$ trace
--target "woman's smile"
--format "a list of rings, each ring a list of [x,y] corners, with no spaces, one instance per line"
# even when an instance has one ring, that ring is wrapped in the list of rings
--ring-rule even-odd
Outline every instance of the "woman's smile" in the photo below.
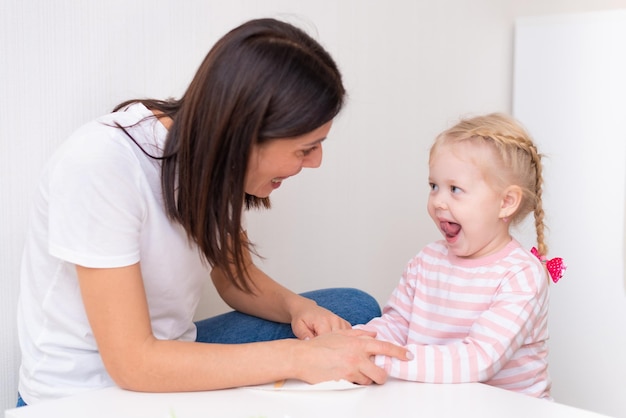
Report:
[[[253,146],[249,161],[245,182],[245,192],[256,197],[268,197],[272,191],[278,188],[284,180],[297,174],[304,168],[316,168],[321,165],[322,157],[322,143],[326,138],[332,125],[332,120],[314,130],[296,138],[282,138],[269,140]]]

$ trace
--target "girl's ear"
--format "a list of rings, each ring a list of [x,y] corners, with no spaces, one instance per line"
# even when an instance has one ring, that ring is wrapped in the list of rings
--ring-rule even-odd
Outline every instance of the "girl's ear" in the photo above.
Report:
[[[508,187],[504,190],[501,205],[500,213],[499,218],[508,218],[516,213],[521,203],[523,195],[523,191],[518,185],[513,185]]]

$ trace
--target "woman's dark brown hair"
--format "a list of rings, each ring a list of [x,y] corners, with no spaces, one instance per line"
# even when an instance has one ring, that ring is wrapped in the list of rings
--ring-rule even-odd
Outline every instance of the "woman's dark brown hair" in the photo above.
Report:
[[[217,42],[205,58],[181,100],[131,100],[116,106],[116,111],[134,102],[141,102],[148,108],[172,119],[162,158],[162,185],[166,211],[171,218],[181,224],[212,267],[222,269],[235,286],[248,292],[253,292],[245,262],[245,254],[252,246],[242,234],[241,217],[244,208],[270,208],[269,198],[259,198],[245,193],[244,181],[252,145],[273,139],[295,137],[311,132],[334,118],[342,107],[345,93],[340,74],[334,61],[319,43],[301,30],[287,23],[272,19],[260,19],[247,22],[229,32]]]

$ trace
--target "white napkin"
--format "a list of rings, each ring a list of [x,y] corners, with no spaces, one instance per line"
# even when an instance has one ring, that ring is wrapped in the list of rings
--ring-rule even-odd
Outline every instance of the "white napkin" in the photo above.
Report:
[[[293,379],[285,380],[267,384],[252,386],[248,386],[247,388],[260,390],[281,391],[328,391],[347,390],[365,388],[366,386],[355,384],[345,380],[329,381],[323,382],[316,384],[309,384],[305,382]]]

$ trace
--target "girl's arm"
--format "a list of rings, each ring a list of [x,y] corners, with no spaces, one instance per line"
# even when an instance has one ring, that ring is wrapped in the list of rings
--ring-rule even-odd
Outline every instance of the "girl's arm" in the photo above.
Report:
[[[225,345],[177,341],[157,340],[152,332],[139,263],[127,267],[98,269],[77,266],[77,270],[84,306],[106,369],[117,385],[125,389],[151,392],[208,390],[265,383],[290,378],[294,378],[313,383],[329,380],[344,379],[362,384],[386,381],[386,373],[372,362],[370,357],[378,354],[406,359],[406,350],[391,344],[364,337],[364,332],[348,330],[340,333],[331,333],[305,341],[293,339],[249,344]],[[271,315],[282,315],[279,309]]]
[[[409,263],[402,276],[398,284],[392,293],[388,301],[383,308],[382,316],[371,320],[366,325],[359,325],[354,328],[375,332],[379,339],[402,345],[406,345],[409,331],[411,314],[411,309],[414,297],[414,279],[410,282],[410,268],[411,264]]]
[[[375,362],[385,368],[391,376],[407,380],[434,383],[450,383],[483,382],[489,380],[510,360],[531,335],[540,336],[543,318],[541,307],[547,303],[547,279],[535,270],[526,269],[516,273],[503,284],[489,307],[474,321],[467,334],[440,344],[408,344],[404,347],[413,353],[413,360],[408,362],[398,362],[393,358],[378,357]],[[419,326],[434,326],[423,323]]]

